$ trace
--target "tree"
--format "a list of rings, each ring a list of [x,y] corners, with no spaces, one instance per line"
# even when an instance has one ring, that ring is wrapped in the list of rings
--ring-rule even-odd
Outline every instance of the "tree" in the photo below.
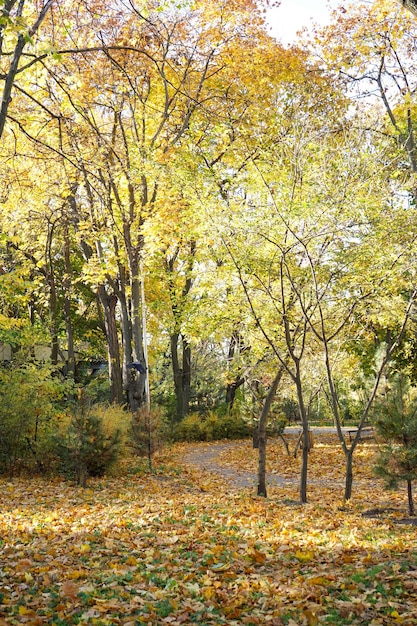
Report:
[[[399,373],[393,379],[389,389],[386,389],[384,395],[375,406],[376,419],[375,423],[379,434],[384,442],[375,469],[376,473],[386,481],[388,487],[396,487],[399,481],[407,482],[408,506],[410,515],[415,515],[415,508],[413,498],[413,482],[417,477],[417,413],[416,390],[410,386],[404,374]]]
[[[21,61],[26,48],[35,49],[34,40],[43,21],[50,10],[55,0],[46,0],[40,3],[29,0],[4,0],[0,12],[0,80],[3,84],[0,111],[0,138],[2,137],[5,127],[9,108],[12,98],[13,87],[17,76],[29,69],[33,62],[33,52],[31,60],[26,59],[22,66]]]
[[[77,35],[77,51],[65,51],[65,60],[44,64],[50,82],[44,100],[36,96],[40,113],[36,122],[21,130],[35,142],[60,155],[69,174],[81,246],[86,260],[85,276],[96,288],[104,313],[109,351],[109,369],[112,379],[115,399],[121,400],[121,377],[123,372],[125,388],[128,379],[127,364],[133,360],[143,361],[143,334],[140,295],[140,268],[145,255],[144,223],[169,205],[169,166],[198,141],[197,127],[207,136],[219,113],[217,103],[228,99],[229,87],[234,78],[230,70],[232,53],[242,45],[253,48],[251,36],[260,37],[262,20],[254,2],[231,7],[201,1],[190,11],[152,10],[146,19],[136,8],[117,5],[108,19],[107,31],[101,22],[88,34],[83,27]],[[121,312],[123,356],[120,360],[115,314],[116,305]],[[144,402],[143,378],[140,378],[139,403]],[[99,57],[93,72],[89,59],[93,56]],[[120,17],[120,28],[113,28],[114,15]],[[87,39],[92,37],[98,45],[87,45]],[[77,83],[77,98],[72,94],[75,79]],[[189,345],[182,351],[188,361]]]
[[[417,1],[415,0],[401,0],[401,4],[406,8],[410,10],[414,15],[417,15]]]
[[[398,162],[397,177],[409,189],[411,201],[416,202],[415,175],[417,171],[417,152],[415,135],[416,113],[414,102],[414,95],[416,88],[416,78],[414,68],[414,44],[416,33],[416,22],[408,13],[401,10],[398,3],[393,0],[377,0],[371,3],[359,2],[346,13],[335,13],[336,18],[328,28],[321,32],[320,44],[313,46],[312,52],[320,57],[323,63],[323,70],[332,73],[335,81],[341,82],[346,92],[352,100],[363,103],[368,101],[375,111],[374,119],[368,122],[368,128],[373,128],[375,136],[388,135],[392,136],[392,156],[395,166]],[[402,159],[406,156],[408,168]]]

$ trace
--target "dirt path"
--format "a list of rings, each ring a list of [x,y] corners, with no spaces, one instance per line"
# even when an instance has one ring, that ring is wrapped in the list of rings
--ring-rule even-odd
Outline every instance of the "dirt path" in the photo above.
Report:
[[[234,448],[243,448],[248,444],[237,442],[222,442],[211,444],[203,444],[183,457],[183,463],[191,465],[208,472],[220,475],[226,479],[231,485],[237,488],[243,488],[247,487],[254,488],[257,483],[257,474],[244,471],[240,471],[235,468],[225,467],[217,457]],[[274,474],[268,474],[267,479],[267,485],[297,486],[299,480],[292,478],[286,479]]]
[[[238,448],[244,449],[248,444],[247,443],[226,441],[228,442],[224,442],[205,444],[199,444],[197,448],[184,455],[182,462],[208,472],[221,476],[227,480],[230,486],[238,489],[247,488],[255,489],[257,484],[257,477],[256,472],[241,471],[233,467],[226,467],[219,457],[224,455],[228,450],[232,450]],[[292,487],[297,488],[299,484],[299,477],[284,478],[276,474],[268,473],[266,478],[267,486],[275,486]],[[328,488],[333,488],[339,491],[344,488],[344,480],[313,479],[309,478],[309,485],[322,486]],[[376,484],[375,480],[370,479],[368,480],[358,480],[354,482],[356,486],[362,485],[369,488]]]
[[[256,483],[257,478],[254,474],[246,472],[241,472],[233,468],[225,467],[217,460],[220,455],[236,447],[241,447],[245,444],[233,442],[211,444],[203,445],[184,456],[183,463],[197,467],[202,470],[221,475],[232,485],[238,488],[249,487],[254,487]]]

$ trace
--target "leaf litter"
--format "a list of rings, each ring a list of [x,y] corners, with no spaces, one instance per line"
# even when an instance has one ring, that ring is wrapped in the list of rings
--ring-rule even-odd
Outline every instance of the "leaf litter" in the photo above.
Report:
[[[237,472],[255,473],[257,457],[249,441],[223,447],[216,457],[212,452],[210,470],[204,469],[204,450],[216,449],[216,444],[180,444],[156,459],[154,475],[140,470],[135,459],[121,476],[91,481],[85,490],[57,480],[17,479],[13,482],[0,481],[0,624],[60,625],[73,624],[170,625],[193,624],[220,625],[257,624],[314,626],[318,624],[417,625],[417,551],[413,524],[396,524],[396,518],[405,518],[405,496],[402,490],[387,493],[372,473],[373,444],[363,444],[357,452],[353,501],[343,505],[343,456],[336,441],[323,437],[310,454],[309,504],[297,505],[299,460],[288,456],[277,441],[269,445],[269,470],[290,480],[270,485],[267,500],[256,496],[252,487],[232,485],[216,468]],[[376,516],[363,515],[374,508],[387,513]],[[194,463],[183,463],[190,453],[194,455]]]

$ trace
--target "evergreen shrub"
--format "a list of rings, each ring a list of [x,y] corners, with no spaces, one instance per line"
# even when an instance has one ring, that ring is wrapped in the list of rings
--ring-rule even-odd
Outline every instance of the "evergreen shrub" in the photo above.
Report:
[[[128,417],[121,407],[98,405],[88,406],[82,398],[71,414],[67,416],[66,423],[61,424],[60,432],[56,435],[56,449],[59,460],[59,471],[68,478],[74,478],[79,485],[86,487],[87,477],[102,477],[115,466],[120,457],[122,445],[126,437]]]

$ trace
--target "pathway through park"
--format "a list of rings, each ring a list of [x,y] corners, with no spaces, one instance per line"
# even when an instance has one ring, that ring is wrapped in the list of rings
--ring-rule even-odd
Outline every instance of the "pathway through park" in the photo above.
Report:
[[[254,489],[257,484],[257,477],[256,472],[241,471],[234,467],[226,466],[222,460],[227,452],[232,450],[237,447],[244,448],[250,445],[246,442],[240,442],[226,441],[224,442],[201,444],[183,457],[182,462],[200,469],[224,477],[228,482],[229,486],[239,489],[246,488]],[[279,475],[279,468],[276,473],[271,473],[267,474],[267,485],[297,486],[299,483],[299,477],[284,478]],[[329,480],[309,479],[309,485],[322,485],[327,488],[334,488],[339,490],[344,488],[344,479],[337,479],[329,482]],[[313,431],[317,436],[322,433],[329,434],[336,434],[335,429],[327,428],[318,428]],[[371,478],[365,482],[368,487],[375,484],[375,480]],[[300,430],[296,428],[292,428],[285,431],[295,434]],[[357,485],[364,481],[356,481]]]

